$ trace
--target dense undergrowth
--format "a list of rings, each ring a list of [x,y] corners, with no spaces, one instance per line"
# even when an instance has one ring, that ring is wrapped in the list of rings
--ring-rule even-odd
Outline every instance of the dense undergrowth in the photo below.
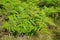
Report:
[[[25,35],[33,35],[38,34],[36,33],[40,31],[43,32],[47,33],[45,34],[50,34],[49,30],[46,28],[50,26],[47,25],[50,25],[54,27],[55,26],[57,25],[53,22],[58,22],[59,24],[60,20],[60,0],[0,0],[0,22],[1,22],[0,26],[6,31],[12,32],[13,35],[18,35],[16,34]],[[42,31],[40,30],[44,30]]]

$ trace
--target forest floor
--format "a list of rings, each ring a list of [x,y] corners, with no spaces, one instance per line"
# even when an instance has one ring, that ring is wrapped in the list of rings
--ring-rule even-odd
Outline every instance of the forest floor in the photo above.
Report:
[[[53,36],[54,34],[53,38],[54,37],[53,39],[49,34],[48,38],[47,35],[43,34],[39,34],[38,36],[25,36],[27,35],[19,36],[12,36],[10,32],[6,32],[0,27],[0,40],[60,40],[60,24],[57,24],[57,29],[54,31]],[[2,25],[2,22],[1,24],[2,20],[0,20],[0,26]],[[3,22],[4,22],[4,21],[3,20]]]

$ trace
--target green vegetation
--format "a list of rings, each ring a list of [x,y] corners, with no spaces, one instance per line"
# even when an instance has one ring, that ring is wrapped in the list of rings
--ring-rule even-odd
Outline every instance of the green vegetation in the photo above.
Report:
[[[57,27],[57,22],[59,25],[60,21],[60,0],[0,0],[0,20],[1,24],[0,25],[3,30],[5,30],[5,32],[8,31],[6,32],[10,32],[14,35],[18,35],[16,34],[23,35],[38,35],[36,34],[41,32],[42,33],[50,34],[52,33],[48,30],[51,28],[51,29]],[[52,31],[54,31],[53,29]],[[8,38],[7,40],[9,40]]]

